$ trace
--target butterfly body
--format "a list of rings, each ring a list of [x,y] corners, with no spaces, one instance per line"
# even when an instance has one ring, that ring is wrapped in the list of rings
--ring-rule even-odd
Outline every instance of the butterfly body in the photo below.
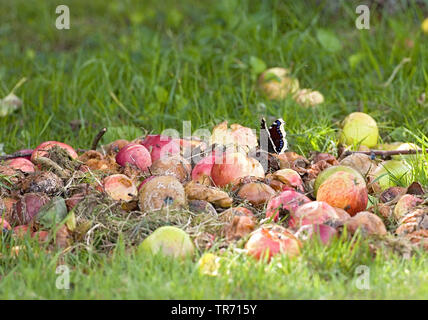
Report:
[[[261,124],[261,144],[263,149],[263,144],[267,139],[267,151],[271,153],[281,154],[285,152],[288,148],[288,143],[286,139],[285,125],[285,121],[281,118],[274,121],[272,125],[268,128],[266,124],[266,120],[262,117]]]

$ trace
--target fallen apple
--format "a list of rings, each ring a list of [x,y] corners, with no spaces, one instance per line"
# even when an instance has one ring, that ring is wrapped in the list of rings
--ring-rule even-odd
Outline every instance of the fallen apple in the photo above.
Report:
[[[117,200],[129,201],[136,197],[138,192],[136,187],[131,179],[125,175],[121,174],[115,174],[107,177],[103,181],[103,186],[104,190],[112,199]]]
[[[301,227],[295,234],[297,238],[303,241],[306,241],[310,239],[318,238],[324,244],[328,244],[333,238],[337,237],[338,233],[336,229],[328,225],[320,224],[306,224]]]
[[[240,187],[238,193],[237,191],[237,196],[242,199],[247,200],[252,205],[257,208],[261,208],[275,195],[275,191],[269,186],[263,183],[257,182],[245,184]]]
[[[288,69],[277,67],[268,69],[261,74],[258,81],[258,85],[261,90],[269,99],[274,100],[281,100],[286,98],[289,94],[293,94],[299,90],[299,81],[295,78],[290,77],[290,73]]]
[[[15,158],[6,162],[6,165],[16,170],[21,170],[21,171],[26,173],[33,172],[35,171],[35,167],[33,163],[29,160],[25,158],[19,157],[21,158]]]
[[[361,112],[355,112],[348,115],[344,120],[342,124],[342,128],[339,139],[343,144],[353,146],[358,145],[362,145],[370,148],[375,146],[377,144],[379,133],[376,121],[369,115]]]
[[[117,153],[116,157],[116,161],[119,165],[124,166],[127,164],[133,165],[140,169],[140,170],[145,171],[152,165],[152,161],[151,156],[149,152],[143,145],[131,143],[124,147]]]
[[[16,204],[16,209],[12,217],[13,221],[9,221],[14,225],[24,225],[30,223],[36,217],[40,210],[45,204],[49,202],[49,198],[46,194],[42,193],[25,193]]]
[[[278,225],[264,225],[253,232],[245,245],[248,254],[259,260],[265,260],[269,261],[272,257],[279,254],[283,254],[289,257],[294,257],[300,254],[301,243],[290,231]]]
[[[130,144],[131,143],[127,140],[121,139],[114,141],[105,147],[106,151],[107,154],[112,155],[116,155],[121,149]]]
[[[334,207],[343,209],[352,216],[361,211],[366,209],[368,201],[368,191],[365,182],[351,173],[343,171],[339,171],[334,173],[329,177],[319,186],[316,197],[317,201],[323,201]]]
[[[311,202],[309,198],[304,195],[293,190],[287,190],[282,192],[277,196],[273,197],[268,203],[266,210],[266,218],[271,218],[272,216],[273,221],[278,221],[279,218],[283,219],[282,218],[287,215],[292,214],[297,210],[297,208],[306,203]]]
[[[167,136],[161,135],[147,135],[145,139],[140,143],[150,152],[151,156],[152,163],[160,158],[173,155],[180,154],[180,145],[175,142],[173,138]]]
[[[75,150],[70,146],[64,143],[55,141],[47,141],[42,143],[34,149],[34,150],[31,157],[31,160],[34,164],[38,157],[45,157],[48,155],[48,151],[55,146],[57,146],[65,150],[72,159],[74,159],[78,158],[78,156]]]
[[[378,166],[377,165],[368,155],[359,153],[353,153],[340,161],[340,165],[343,166],[350,167],[354,169],[360,173],[362,177],[372,178],[374,172],[377,168]]]
[[[357,179],[359,183],[366,185],[363,177],[358,171],[351,167],[343,165],[338,165],[340,166],[331,166],[325,169],[319,173],[314,183],[313,189],[313,193],[316,198],[318,190],[322,183],[323,183],[331,176],[335,173],[338,172],[346,172],[350,173]]]
[[[144,240],[139,246],[139,251],[145,254],[159,254],[175,258],[181,258],[190,257],[194,255],[195,249],[194,245],[189,236],[186,232],[176,227],[170,226],[165,226],[157,229]]]
[[[224,121],[213,128],[210,140],[211,145],[215,144],[222,145],[236,145],[242,147],[246,147],[248,150],[257,147],[258,143],[256,134],[251,128],[245,127],[239,124],[234,124],[230,125],[230,130],[228,127],[228,122]]]
[[[300,176],[295,170],[289,169],[285,168],[287,169],[282,169],[275,172],[272,175],[274,179],[278,180],[284,184],[284,185],[289,186],[299,191],[303,192],[304,190],[303,186],[303,182]]]
[[[375,192],[381,192],[391,187],[396,186],[400,181],[402,184],[409,185],[412,175],[411,168],[405,161],[395,160],[390,160],[381,164],[378,168],[373,174],[374,175],[374,179],[372,187]]]
[[[192,171],[191,165],[188,161],[179,155],[175,155],[173,156],[169,156],[161,158],[153,162],[150,168],[151,174],[157,176],[165,176],[170,175],[175,177],[182,183],[190,179],[191,169]]]
[[[374,214],[366,211],[363,211],[358,213],[354,216],[349,219],[344,225],[351,234],[353,234],[359,229],[361,229],[364,235],[386,235],[387,231],[385,226],[381,218]]]
[[[399,199],[394,208],[393,214],[394,214],[395,219],[400,219],[413,209],[413,208],[422,203],[423,203],[423,200],[413,195],[409,194],[405,194]]]
[[[174,176],[156,176],[156,177],[144,183],[139,191],[139,204],[140,208],[143,212],[160,210],[164,208],[169,208],[171,209],[183,207],[186,203],[186,195],[182,185]]]
[[[45,193],[49,195],[53,195],[61,192],[64,187],[64,184],[62,179],[52,172],[48,171],[39,171],[32,173],[22,181],[21,191],[26,192],[40,192]]]
[[[324,102],[324,96],[318,91],[313,90],[309,89],[301,89],[296,92],[293,96],[294,100],[300,105],[304,107],[313,107],[318,105]]]
[[[326,202],[318,201],[311,201],[313,202],[306,203],[298,207],[295,212],[291,213],[289,221],[289,228],[296,229],[303,225],[312,224],[322,224],[331,221],[339,220],[338,216],[335,209]]]
[[[215,162],[216,157],[214,153],[211,153],[211,154],[201,159],[194,167],[192,171],[192,180],[193,180],[205,185],[212,185],[212,181],[211,174],[213,166]]]
[[[216,186],[223,187],[229,184],[236,182],[240,178],[248,176],[252,176],[257,177],[264,178],[264,170],[261,164],[255,159],[249,157],[239,152],[233,153],[227,153],[223,154],[221,163],[215,163],[212,168],[211,174],[213,181]]]

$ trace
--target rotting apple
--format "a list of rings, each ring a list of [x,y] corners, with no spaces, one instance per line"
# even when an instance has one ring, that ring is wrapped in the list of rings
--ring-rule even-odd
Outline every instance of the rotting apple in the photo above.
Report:
[[[135,185],[131,179],[125,175],[121,174],[113,174],[115,175],[107,176],[103,181],[103,186],[104,190],[112,199],[117,200],[129,201],[136,197],[138,193],[137,189]]]
[[[17,158],[15,158],[10,160],[6,162],[6,165],[16,170],[21,170],[21,171],[26,173],[33,172],[35,171],[35,167],[33,163],[29,160],[25,158],[21,157]]]
[[[165,176],[170,175],[175,177],[182,183],[190,179],[191,169],[192,171],[191,165],[188,161],[179,155],[175,155],[173,156],[163,157],[153,162],[150,168],[151,174],[157,176]]]
[[[147,135],[145,139],[140,143],[150,152],[152,163],[160,158],[173,155],[180,154],[180,145],[172,138],[167,136],[161,135]]]
[[[240,187],[238,193],[237,191],[237,196],[242,199],[246,200],[251,203],[254,207],[259,208],[269,201],[275,194],[275,190],[269,186],[263,183],[256,182],[245,184]]]
[[[259,77],[258,84],[261,90],[269,99],[274,100],[280,100],[285,99],[287,95],[295,93],[299,90],[299,83],[298,79],[290,77],[290,72],[288,69],[277,67],[265,70]]]
[[[228,126],[228,122],[224,121],[213,128],[210,140],[210,144],[225,145],[236,145],[242,147],[244,147],[248,150],[257,147],[258,143],[256,134],[251,128],[245,127],[239,124],[231,124],[229,130]]]
[[[22,182],[21,190],[24,192],[40,192],[45,193],[49,195],[52,195],[56,194],[62,190],[64,186],[63,180],[57,176],[57,175],[50,171],[36,171],[38,172],[30,173]]]
[[[349,219],[344,225],[351,234],[353,234],[359,229],[361,229],[364,235],[386,235],[387,231],[382,219],[378,216],[372,213],[365,211],[363,211],[358,213],[354,216]]]
[[[310,239],[319,238],[323,244],[328,244],[333,238],[337,237],[338,233],[336,229],[328,225],[322,224],[306,224],[301,227],[295,234],[297,238],[303,241],[306,241]]]
[[[142,185],[139,191],[139,202],[140,210],[145,211],[143,212],[160,210],[167,207],[171,209],[180,208],[186,204],[186,195],[182,185],[174,176],[156,176]]]
[[[368,155],[360,153],[353,153],[340,161],[340,165],[350,167],[358,171],[362,176],[363,177],[371,178],[374,172],[377,168],[377,165]]]
[[[46,157],[48,154],[48,150],[49,150],[55,146],[57,146],[65,150],[72,159],[74,159],[78,158],[78,155],[74,149],[69,145],[61,142],[53,141],[47,141],[42,143],[34,149],[34,150],[31,157],[31,160],[34,164],[38,157]]]
[[[141,253],[154,255],[159,254],[175,258],[182,258],[194,256],[195,249],[194,245],[188,234],[184,231],[174,226],[164,226],[157,229],[151,234],[140,244],[138,249]]]
[[[277,196],[273,197],[268,203],[266,210],[266,218],[271,218],[272,216],[273,221],[278,221],[278,219],[283,217],[288,214],[293,214],[297,209],[297,208],[306,203],[311,202],[309,198],[302,194],[293,190],[287,190],[282,192]]]
[[[253,176],[257,177],[264,178],[264,170],[262,165],[255,159],[249,157],[239,152],[232,153],[226,153],[222,155],[221,163],[217,163],[218,161],[213,165],[212,169],[211,174],[213,181],[216,186],[223,187],[229,184],[236,182],[240,178],[247,176]]]
[[[152,164],[152,159],[150,154],[148,150],[143,145],[131,143],[124,147],[117,153],[116,158],[117,163],[122,166],[126,166],[126,164],[130,164],[135,166],[141,170],[146,171]]]
[[[341,208],[348,212],[352,216],[361,211],[366,209],[368,201],[368,191],[365,182],[358,178],[354,174],[344,171],[339,171],[334,173],[329,177],[319,186],[316,197],[317,201],[324,201],[334,207]]]
[[[3,231],[11,230],[11,227],[9,223],[6,219],[3,219],[0,215],[0,234]]]
[[[267,259],[268,262],[274,256],[278,254],[284,254],[289,257],[294,257],[300,255],[301,242],[288,230],[278,225],[264,225],[253,232],[245,245],[248,254],[259,260]]]
[[[49,198],[46,194],[42,193],[25,193],[21,198],[16,204],[16,209],[13,213],[12,219],[14,220],[10,221],[13,225],[24,225],[29,223],[36,217],[43,205],[49,202]]]
[[[289,169],[285,168],[287,169],[282,169],[277,171],[272,174],[273,178],[278,180],[287,186],[289,186],[299,191],[303,192],[304,190],[303,186],[303,182],[300,176],[295,170]]]
[[[423,202],[423,200],[413,195],[409,194],[405,194],[399,199],[394,208],[393,214],[394,214],[395,219],[400,219],[408,213],[412,209]]]
[[[342,128],[339,139],[343,144],[348,145],[362,145],[370,148],[375,146],[377,143],[379,135],[379,132],[376,121],[369,115],[365,113],[359,112],[355,112],[350,114],[346,117],[342,123]]]
[[[298,90],[293,96],[293,99],[300,105],[304,107],[313,107],[318,105],[324,102],[324,96],[318,91],[313,90],[309,89],[300,89],[302,90]]]
[[[311,201],[313,202],[306,203],[298,207],[290,216],[289,223],[289,228],[296,229],[303,225],[312,224],[322,224],[331,221],[340,220],[334,208],[327,203],[322,201]]]
[[[107,155],[115,155],[124,147],[130,144],[131,143],[127,140],[123,139],[119,139],[114,141],[105,147]]]

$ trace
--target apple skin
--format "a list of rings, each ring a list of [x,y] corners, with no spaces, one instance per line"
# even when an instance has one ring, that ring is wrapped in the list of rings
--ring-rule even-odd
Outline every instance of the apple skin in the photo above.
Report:
[[[269,186],[263,183],[257,182],[248,183],[243,185],[238,191],[237,196],[241,198],[246,200],[251,203],[251,205],[257,208],[262,208],[266,202],[267,202],[275,195],[275,191]]]
[[[322,224],[328,221],[340,220],[337,214],[335,209],[326,202],[318,201],[313,201],[308,203],[304,204],[297,208],[297,210],[291,214],[289,221],[289,227],[293,229],[297,229],[301,226],[309,224]]]
[[[147,135],[145,139],[140,143],[150,152],[151,156],[152,163],[159,159],[163,157],[179,154],[181,150],[179,144],[172,138],[167,136],[161,135]]]
[[[249,239],[245,245],[248,254],[258,260],[267,259],[268,262],[274,256],[280,254],[284,254],[291,258],[299,255],[302,244],[290,231],[278,225],[264,225],[252,233]]]
[[[140,244],[138,249],[140,253],[154,255],[159,254],[174,258],[184,258],[193,256],[195,252],[195,247],[189,236],[185,231],[173,226],[164,226],[157,229],[151,234]]]
[[[225,145],[237,145],[242,147],[246,147],[248,150],[257,147],[258,143],[256,134],[254,132],[251,128],[245,127],[239,124],[231,124],[229,129],[228,126],[228,122],[224,121],[214,127],[210,139],[210,144]]]
[[[361,112],[355,112],[348,115],[344,120],[342,124],[342,128],[339,139],[342,144],[349,145],[362,145],[370,148],[376,146],[379,136],[379,132],[376,121],[369,115]]]
[[[133,165],[143,171],[147,171],[148,168],[152,165],[152,161],[151,156],[149,152],[143,145],[131,143],[124,147],[117,153],[116,157],[116,161],[119,165],[124,166],[127,164]]]
[[[234,183],[241,178],[248,176],[251,176],[263,178],[265,177],[264,170],[261,164],[255,159],[249,157],[239,152],[232,153],[227,153],[223,154],[221,163],[217,163],[218,161],[213,165],[212,169],[211,174],[213,181],[216,186],[223,187],[229,184]]]
[[[317,201],[323,201],[334,207],[343,209],[352,216],[361,211],[366,209],[368,201],[368,191],[364,182],[362,182],[351,173],[343,171],[337,171],[320,185],[316,197]]]
[[[15,158],[8,161],[6,163],[8,166],[16,170],[21,170],[21,171],[26,173],[35,172],[35,167],[33,163],[29,160],[27,158],[19,157],[20,158]]]
[[[332,166],[327,168],[319,173],[314,183],[313,189],[313,193],[316,198],[316,196],[319,188],[321,184],[325,181],[332,175],[337,172],[343,171],[348,172],[354,175],[359,181],[365,185],[365,181],[364,179],[358,171],[348,166],[343,165],[340,165],[336,166]]]
[[[282,192],[277,196],[273,197],[268,203],[266,210],[266,218],[269,218],[273,216],[273,221],[278,221],[281,211],[286,211],[292,215],[297,209],[300,206],[311,201],[309,198],[302,194],[293,190],[287,190]]]
[[[287,186],[294,188],[299,191],[304,192],[303,182],[299,174],[294,170],[286,168],[287,169],[282,169],[277,171],[272,174],[273,178],[279,181]]]
[[[67,152],[72,159],[77,159],[78,157],[77,153],[76,152],[72,147],[67,144],[61,142],[53,141],[47,141],[42,143],[34,149],[34,150],[31,157],[31,161],[34,163],[37,158],[40,157],[44,157],[48,154],[48,150],[55,146],[57,146],[67,151]]]

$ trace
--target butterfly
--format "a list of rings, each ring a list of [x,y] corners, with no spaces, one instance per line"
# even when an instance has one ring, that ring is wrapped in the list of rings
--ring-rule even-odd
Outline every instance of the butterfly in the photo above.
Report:
[[[263,146],[268,146],[267,151],[271,153],[281,154],[285,152],[288,148],[288,143],[286,139],[286,133],[284,128],[285,126],[285,121],[281,118],[275,120],[271,126],[267,129],[266,121],[263,117],[261,121],[260,144],[262,148],[266,150]],[[268,139],[266,139],[266,134]]]

